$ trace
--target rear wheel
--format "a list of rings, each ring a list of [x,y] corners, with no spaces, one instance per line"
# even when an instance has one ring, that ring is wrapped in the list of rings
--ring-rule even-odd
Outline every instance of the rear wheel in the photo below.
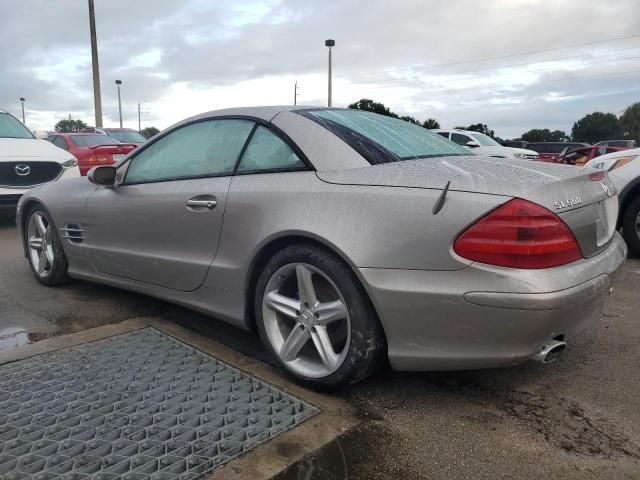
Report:
[[[382,330],[374,310],[350,268],[329,252],[314,246],[290,246],[280,251],[267,263],[258,280],[255,299],[255,309],[260,336],[266,347],[283,367],[301,383],[311,388],[322,390],[330,390],[356,382],[366,377],[374,370],[383,353],[384,345]]]
[[[54,225],[48,213],[41,207],[35,207],[28,213],[27,224],[24,235],[29,264],[37,280],[41,283],[48,286],[56,286],[67,282],[69,278],[67,274],[68,263]]]
[[[640,256],[640,196],[639,196],[629,204],[623,214],[623,234],[626,244],[633,255]]]

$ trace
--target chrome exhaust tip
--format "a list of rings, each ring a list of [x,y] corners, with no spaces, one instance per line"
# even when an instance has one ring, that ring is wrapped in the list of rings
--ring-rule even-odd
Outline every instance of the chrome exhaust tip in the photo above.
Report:
[[[552,362],[556,360],[563,354],[567,347],[566,342],[554,340],[542,346],[539,352],[535,354],[531,359],[543,364],[547,364]]]

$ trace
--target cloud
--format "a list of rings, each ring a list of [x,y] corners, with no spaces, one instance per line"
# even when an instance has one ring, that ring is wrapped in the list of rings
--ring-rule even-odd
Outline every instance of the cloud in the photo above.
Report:
[[[610,0],[591,4],[586,9],[582,1],[514,0],[427,2],[420,0],[398,0],[392,4],[383,0],[311,0],[239,0],[234,2],[137,0],[95,0],[105,125],[114,125],[118,119],[114,80],[121,79],[125,124],[137,127],[137,102],[144,101],[149,113],[144,115],[143,124],[164,127],[191,113],[235,105],[292,103],[294,80],[299,80],[301,104],[326,102],[326,38],[334,38],[334,105],[343,106],[365,96],[381,101],[400,113],[437,118],[443,126],[485,122],[501,136],[510,137],[534,127],[570,129],[574,120],[594,110],[617,112],[639,98],[638,81],[640,66],[640,38],[636,20],[640,15],[640,4],[635,0]],[[55,121],[70,114],[93,124],[93,98],[86,1],[0,2],[0,61],[4,73],[0,80],[0,108],[18,112],[20,95],[27,98],[27,116],[33,127],[50,129]],[[632,37],[609,42],[601,41],[627,36]]]

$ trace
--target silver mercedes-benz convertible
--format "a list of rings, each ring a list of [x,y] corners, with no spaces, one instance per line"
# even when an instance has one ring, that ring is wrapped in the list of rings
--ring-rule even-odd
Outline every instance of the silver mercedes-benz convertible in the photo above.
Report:
[[[600,319],[613,281],[626,256],[626,247],[615,230],[618,204],[615,189],[605,173],[575,167],[481,157],[421,127],[368,112],[314,107],[264,107],[222,110],[195,116],[168,128],[114,166],[96,166],[87,177],[56,182],[31,190],[19,201],[18,216],[28,262],[37,280],[52,287],[72,278],[98,282],[155,296],[205,312],[242,328],[256,331],[282,367],[304,384],[317,389],[330,389],[364,379],[385,357],[396,370],[443,370],[510,366],[532,359],[550,362],[564,350],[568,340]]]

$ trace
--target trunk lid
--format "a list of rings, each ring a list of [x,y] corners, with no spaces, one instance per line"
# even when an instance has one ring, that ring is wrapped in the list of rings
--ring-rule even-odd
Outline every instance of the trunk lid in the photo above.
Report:
[[[384,186],[435,189],[443,189],[449,181],[449,190],[515,197],[531,201],[543,206],[561,217],[573,231],[585,257],[594,255],[604,248],[613,236],[617,219],[617,200],[615,187],[605,173],[578,167],[554,164],[477,156],[451,156],[394,162],[356,169],[316,172],[321,180],[334,184]]]

